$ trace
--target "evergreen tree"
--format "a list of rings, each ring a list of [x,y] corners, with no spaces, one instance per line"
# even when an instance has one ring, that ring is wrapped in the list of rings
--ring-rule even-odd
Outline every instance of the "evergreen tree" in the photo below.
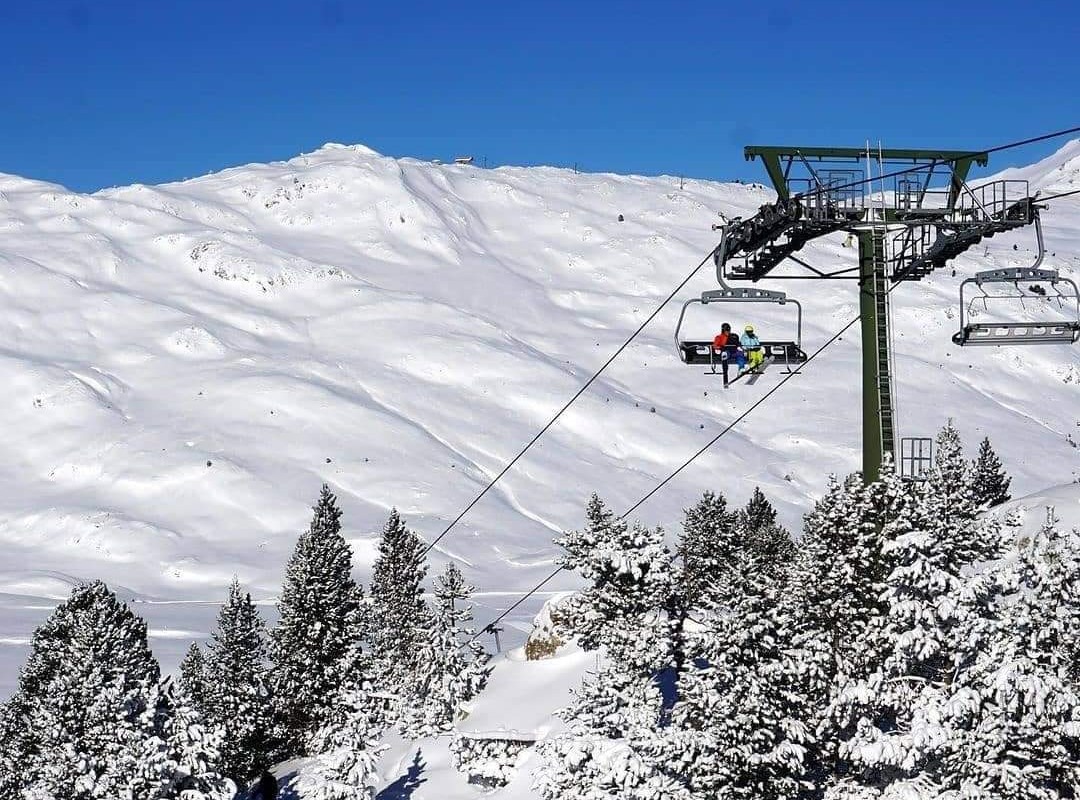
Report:
[[[931,481],[913,488],[914,497],[884,526],[885,548],[891,569],[884,588],[885,615],[873,620],[865,640],[868,651],[885,655],[865,677],[844,676],[833,704],[834,719],[841,736],[840,757],[847,765],[846,776],[838,782],[838,797],[860,797],[868,789],[901,794],[946,788],[945,777],[933,768],[942,760],[952,733],[947,718],[961,688],[959,678],[978,654],[977,642],[984,639],[996,615],[999,594],[991,577],[970,570],[971,541],[990,540],[996,536],[972,530],[977,524],[965,514],[950,513],[957,492],[943,491]]]
[[[758,486],[754,488],[753,494],[746,507],[739,512],[738,517],[739,534],[748,557],[754,564],[772,580],[783,580],[792,568],[797,551],[795,544],[786,528],[776,523],[777,513]]]
[[[274,691],[284,752],[287,757],[307,753],[307,741],[330,712],[335,690],[346,681],[351,665],[349,658],[359,652],[361,590],[352,578],[351,550],[341,534],[340,511],[334,494],[324,484],[308,531],[301,536],[287,568],[278,607],[279,621],[271,636]]]
[[[727,512],[727,503],[723,495],[706,492],[698,503],[685,511],[683,530],[678,546],[678,552],[682,565],[682,593],[688,608],[694,607],[703,601],[712,583],[721,572],[742,561],[742,549],[737,530],[737,515]]]
[[[1065,654],[1076,637],[1080,613],[1080,551],[1049,523],[1006,569],[1005,582],[1011,594],[999,622],[982,632],[989,635],[970,670],[961,676],[965,687],[962,700],[951,705],[959,711],[939,782],[947,783],[963,797],[1012,798],[1019,800],[1059,800],[1076,797],[1080,787],[1080,697],[1068,679],[1069,665]]]
[[[749,534],[759,531],[776,524],[777,513],[773,507],[759,487],[755,487],[752,495],[746,506],[739,512],[739,520],[741,528]]]
[[[197,642],[192,642],[187,653],[181,663],[179,669],[179,692],[185,702],[204,716],[208,708],[208,685],[205,660],[203,653]]]
[[[551,616],[561,637],[574,638],[587,650],[600,650],[605,665],[594,679],[586,682],[567,716],[570,731],[543,746],[550,766],[541,789],[548,798],[691,798],[679,777],[663,762],[667,744],[655,741],[659,725],[671,712],[659,685],[660,676],[674,666],[677,681],[679,661],[686,661],[679,619],[672,618],[673,598],[681,593],[671,554],[665,549],[662,531],[629,524],[615,517],[594,494],[586,509],[587,526],[555,539],[566,552],[559,563],[583,576],[587,587],[564,601]],[[721,507],[711,495],[697,509],[708,508],[698,529],[691,520],[689,534],[707,529],[712,511]]]
[[[988,560],[998,556],[1002,545],[999,526],[978,524],[975,519],[981,507],[977,501],[977,488],[970,463],[964,459],[961,437],[950,419],[936,438],[936,455],[927,484],[931,489],[927,502],[934,507],[929,513],[940,515],[939,524],[952,530],[951,541],[941,543],[944,555],[957,564],[969,564]]]
[[[616,517],[594,493],[586,509],[587,525],[579,531],[572,531],[554,540],[567,552],[558,561],[565,568],[579,573],[587,582],[586,588],[572,596],[560,607],[556,624],[566,638],[576,638],[585,650],[604,648],[608,656],[631,673],[649,677],[673,664],[673,635],[671,621],[664,612],[675,592],[676,578],[671,556],[664,544],[662,531],[628,523]]]
[[[857,474],[841,482],[831,478],[826,493],[806,517],[799,552],[782,603],[784,617],[791,621],[790,659],[800,667],[792,679],[793,689],[802,699],[803,708],[798,717],[814,734],[805,757],[807,780],[819,788],[823,787],[837,760],[836,735],[828,715],[829,702],[842,675],[849,680],[865,676],[882,657],[867,636],[874,619],[884,611],[880,596],[887,573],[880,524],[885,515],[899,513],[905,502],[906,486],[886,463],[882,483],[866,487]]]
[[[414,690],[418,675],[420,654],[430,622],[430,613],[424,600],[422,586],[427,570],[424,554],[424,544],[416,534],[408,528],[395,509],[391,513],[383,530],[373,571],[371,587],[371,647],[382,685],[403,697],[410,695]]]
[[[662,692],[656,683],[631,674],[615,661],[606,660],[600,673],[585,680],[572,705],[561,714],[568,724],[569,731],[544,741],[539,748],[546,767],[541,773],[538,787],[544,800],[627,800],[697,800],[677,773],[679,766],[685,766],[682,758],[670,764],[663,761],[669,754],[681,752],[672,728],[659,728],[664,705]]]
[[[965,459],[961,437],[950,419],[936,437],[934,463],[930,471],[928,483],[934,488],[938,508],[946,515],[945,522],[973,520],[980,509],[976,499],[976,489],[970,462]],[[967,563],[993,557],[999,542],[971,537],[980,532],[987,533],[977,526],[968,525],[958,529],[958,551]]]
[[[153,728],[161,733],[149,742],[143,757],[145,781],[142,794],[136,796],[186,800],[190,796],[199,800],[233,800],[237,791],[235,783],[221,774],[220,767],[225,730],[208,723],[175,689],[171,681],[167,680],[155,687],[146,715],[153,716]]]
[[[888,469],[882,472],[888,488],[880,491],[875,487],[865,487],[857,474],[841,482],[831,478],[825,494],[805,518],[804,531],[787,601],[800,628],[796,640],[825,658],[818,658],[826,672],[821,675],[822,687],[830,685],[835,678],[838,665],[843,664],[854,670],[875,658],[867,650],[866,633],[871,620],[884,610],[879,597],[886,572],[879,518],[882,505],[900,506],[906,490],[894,472]]]
[[[1004,503],[1010,500],[1009,487],[1011,479],[1007,474],[1001,461],[992,447],[988,437],[981,442],[977,458],[972,463],[973,502],[978,509],[990,508]]]
[[[221,609],[203,670],[205,715],[211,723],[221,728],[225,739],[220,748],[220,769],[238,784],[243,784],[271,764],[274,754],[274,717],[270,696],[265,627],[249,594],[242,591],[238,581],[233,579],[226,602]]]
[[[474,631],[468,626],[472,619],[472,606],[467,603],[475,588],[466,583],[461,572],[454,563],[450,561],[445,572],[435,580],[436,605],[420,652],[415,696],[405,711],[403,728],[407,734],[415,737],[435,735],[450,730],[465,704],[480,692],[488,676],[487,656],[479,642],[471,641]]]
[[[26,729],[26,711],[23,700],[17,695],[0,706],[0,797],[19,797],[22,784],[20,775],[29,757],[30,739],[29,733]]]
[[[782,601],[783,586],[769,578],[766,570],[758,568],[741,574],[729,573],[725,579],[735,590],[727,606],[710,609],[695,635],[698,668],[687,671],[666,733],[655,738],[660,745],[653,760],[676,769],[695,798],[771,798],[775,800],[794,800],[808,787],[805,758],[812,735],[798,678],[804,666],[793,657],[792,641],[794,629]]]
[[[147,645],[145,625],[102,582],[77,587],[34,634],[29,659],[21,674],[18,692],[7,708],[6,723],[17,732],[18,773],[9,783],[15,785],[16,797],[100,800],[126,797],[165,800],[183,778],[169,754],[169,708],[161,703],[158,666]],[[224,785],[211,769],[203,775],[207,786]]]
[[[377,780],[376,765],[379,756],[386,748],[377,743],[377,733],[368,714],[370,706],[362,691],[346,690],[338,700],[334,719],[322,726],[314,738],[312,750],[318,754],[297,778],[296,786],[302,796],[310,800],[370,800],[375,797],[374,787]]]

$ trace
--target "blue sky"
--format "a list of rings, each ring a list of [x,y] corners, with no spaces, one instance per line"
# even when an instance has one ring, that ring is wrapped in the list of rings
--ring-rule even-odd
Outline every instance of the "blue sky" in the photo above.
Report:
[[[861,145],[868,137],[887,146],[982,147],[1080,123],[1080,10],[1070,2],[942,2],[866,3],[765,0],[745,3],[707,2],[412,2],[185,0],[65,2],[5,0],[0,9],[0,170],[90,190],[111,185],[180,179],[247,162],[287,158],[330,141],[362,143],[391,155],[444,158],[468,152],[491,163],[579,165],[587,170],[762,180],[761,166],[742,161],[743,144]],[[999,156],[990,167],[1029,162],[1055,149],[1053,144]]]

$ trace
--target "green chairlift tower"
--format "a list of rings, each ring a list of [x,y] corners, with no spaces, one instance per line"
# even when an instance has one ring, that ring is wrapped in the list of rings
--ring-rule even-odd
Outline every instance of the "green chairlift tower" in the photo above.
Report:
[[[1038,209],[1024,180],[998,180],[971,188],[966,181],[972,165],[986,166],[988,153],[951,150],[746,146],[746,160],[761,159],[778,197],[747,220],[737,218],[722,226],[723,238],[714,254],[719,282],[765,278],[838,279],[856,280],[859,288],[863,371],[862,382],[863,474],[867,481],[877,480],[885,453],[893,453],[896,441],[889,336],[889,296],[893,284],[921,279],[985,238],[1038,221]],[[837,232],[848,232],[858,244],[857,266],[825,272],[795,255],[811,239]]]

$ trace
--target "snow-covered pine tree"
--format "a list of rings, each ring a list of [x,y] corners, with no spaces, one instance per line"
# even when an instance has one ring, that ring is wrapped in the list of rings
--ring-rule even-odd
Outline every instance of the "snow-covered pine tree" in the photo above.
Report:
[[[429,622],[430,612],[423,598],[422,584],[427,572],[423,543],[414,531],[409,529],[394,508],[383,529],[373,570],[371,589],[371,648],[381,687],[404,698],[412,694],[417,679],[418,661]]]
[[[937,504],[948,520],[972,520],[980,510],[976,497],[976,488],[970,462],[965,459],[960,435],[951,418],[936,437],[934,462],[927,482],[934,487],[937,495]],[[958,550],[965,561],[970,562],[985,560],[992,557],[1000,546],[1000,542],[979,538],[976,534],[989,534],[993,531],[980,526],[968,525],[957,529]]]
[[[772,580],[783,580],[792,568],[797,550],[789,531],[776,521],[777,513],[760,488],[755,487],[752,497],[744,508],[738,512],[738,528],[743,547],[751,561]]]
[[[982,508],[977,501],[977,489],[970,461],[965,460],[960,435],[950,420],[937,436],[935,460],[927,483],[933,488],[933,505],[943,517],[942,523],[953,528],[953,539],[948,545],[948,556],[962,563],[982,562],[997,557],[1002,546],[1000,539],[1000,526],[978,524],[974,519]]]
[[[653,763],[665,764],[668,772],[678,774],[695,798],[709,798],[794,800],[811,787],[807,774],[806,754],[812,738],[800,676],[803,665],[796,660],[792,644],[795,629],[784,602],[785,585],[770,578],[767,569],[756,565],[751,555],[746,571],[728,571],[723,580],[734,590],[725,605],[699,612],[695,638],[696,667],[685,672],[669,726],[654,735]]]
[[[881,520],[884,508],[898,509],[902,504],[906,489],[887,462],[883,471],[885,485],[865,486],[858,474],[841,481],[831,478],[825,494],[804,521],[804,531],[783,603],[783,616],[792,622],[790,657],[801,666],[792,684],[805,705],[799,718],[815,734],[806,754],[806,778],[817,787],[822,787],[833,770],[836,756],[835,737],[828,729],[828,705],[842,669],[847,676],[865,676],[882,657],[867,639],[868,629],[885,608],[879,598],[887,572],[882,551]]]
[[[692,608],[702,602],[711,584],[722,571],[734,563],[742,563],[743,551],[737,529],[737,515],[727,511],[727,501],[723,495],[707,491],[699,502],[685,511],[683,530],[677,549],[682,566],[681,573],[682,593],[688,608]]]
[[[369,715],[370,704],[362,690],[350,689],[342,692],[337,700],[334,718],[322,726],[313,738],[312,751],[317,754],[298,776],[295,784],[301,796],[309,800],[358,800],[375,798],[374,787],[377,779],[376,766],[379,756],[386,748],[378,743],[377,734]]]
[[[16,699],[9,706],[17,715],[11,721],[19,732],[21,761],[15,781],[21,796],[89,799],[137,796],[155,800],[139,787],[160,785],[169,775],[154,772],[162,733],[154,710],[159,668],[147,644],[146,625],[100,581],[77,587],[34,634],[30,655],[21,675]]]
[[[847,664],[855,668],[872,657],[866,650],[865,634],[872,618],[884,611],[879,596],[886,573],[882,539],[873,496],[857,474],[842,481],[831,478],[825,493],[805,519],[803,534],[788,596],[793,617],[799,620],[797,640],[824,655],[827,672],[820,677],[824,686],[831,684],[838,664]],[[894,492],[902,494],[905,490],[891,470],[884,474]]]
[[[147,742],[140,760],[144,769],[143,782],[133,797],[161,800],[233,800],[237,790],[236,784],[219,771],[224,730],[207,723],[177,690],[171,680],[167,679],[154,688],[145,714],[147,727],[159,732]]]
[[[751,533],[776,524],[777,513],[760,488],[756,486],[748,503],[739,513],[739,523],[744,531]]]
[[[341,534],[340,512],[335,495],[324,484],[309,529],[301,535],[287,567],[278,606],[280,620],[271,635],[271,652],[273,663],[273,686],[284,755],[292,757],[306,753],[309,738],[321,725],[330,711],[336,689],[347,681],[351,660],[359,650],[362,591],[353,579],[350,547]]]
[[[458,567],[450,561],[443,575],[436,577],[434,589],[436,601],[421,647],[413,698],[405,706],[402,717],[402,729],[409,737],[429,736],[450,730],[465,704],[479,693],[488,677],[487,656],[479,642],[468,641],[475,632],[468,626],[472,619],[472,606],[468,603],[475,588],[467,583]]]
[[[586,507],[586,527],[556,538],[554,542],[567,552],[558,560],[562,566],[581,575],[588,585],[570,598],[558,609],[556,625],[563,638],[576,639],[585,650],[604,648],[608,657],[630,673],[649,678],[672,664],[673,625],[664,610],[670,606],[672,595],[676,593],[676,577],[672,556],[664,544],[663,531],[619,520],[594,493]]]
[[[660,687],[654,682],[629,673],[611,660],[605,660],[600,672],[584,680],[580,691],[574,692],[574,703],[560,714],[567,722],[569,731],[541,742],[540,752],[545,761],[537,786],[545,800],[662,800],[704,800],[704,796],[692,794],[678,772],[687,765],[680,754],[689,750],[674,727],[660,728],[665,703]],[[666,761],[674,753],[677,760]]]
[[[271,698],[265,626],[249,594],[243,591],[234,577],[226,600],[219,613],[217,627],[213,633],[203,669],[205,688],[203,711],[209,724],[220,728],[223,734],[218,767],[240,786],[271,764],[275,754],[275,717]]]
[[[980,445],[977,458],[972,462],[971,472],[974,496],[973,501],[977,509],[986,509],[1002,504],[1010,500],[1009,488],[1011,481],[1000,459],[992,448],[989,438],[985,437]]]
[[[208,707],[207,702],[208,688],[205,659],[203,652],[197,642],[192,642],[179,668],[179,693],[185,703],[200,713],[205,715]]]
[[[689,798],[677,775],[670,774],[653,739],[667,710],[659,676],[680,661],[681,633],[670,613],[681,590],[671,554],[664,545],[662,531],[619,520],[594,494],[586,507],[587,526],[555,539],[566,552],[559,563],[583,576],[587,586],[567,600],[551,615],[561,638],[576,639],[585,649],[600,650],[603,666],[595,678],[586,682],[567,716],[570,731],[549,741],[543,748],[550,768],[541,785],[545,798]]]
[[[0,704],[0,797],[20,797],[22,782],[20,776],[29,752],[29,733],[25,728],[26,722],[25,713],[19,706],[18,695],[5,703]]]
[[[1075,540],[1062,534],[1049,523],[1028,543],[1021,546],[1018,557],[1006,566],[1004,583],[1010,589],[999,622],[980,631],[990,637],[982,642],[973,664],[960,678],[965,689],[950,706],[957,717],[938,781],[963,798],[1014,798],[1018,800],[1072,800],[1080,789],[1080,697],[1069,679],[1068,651],[1076,638],[1080,615],[1080,551]]]
[[[948,722],[949,710],[961,691],[960,676],[969,667],[995,618],[999,596],[993,579],[984,571],[971,571],[971,542],[998,540],[994,522],[979,523],[949,506],[963,490],[943,488],[931,481],[907,487],[908,495],[885,521],[883,532],[890,571],[881,594],[886,613],[873,620],[861,642],[868,652],[884,656],[865,675],[843,674],[830,711],[840,737],[839,752],[843,774],[830,795],[837,798],[863,797],[867,791],[886,791],[892,796],[933,797],[947,785],[938,769],[952,734]],[[895,476],[887,475],[884,482],[895,481]]]

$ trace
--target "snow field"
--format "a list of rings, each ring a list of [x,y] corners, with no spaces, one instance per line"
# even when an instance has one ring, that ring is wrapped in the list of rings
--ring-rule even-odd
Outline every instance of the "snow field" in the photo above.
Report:
[[[716,212],[746,216],[771,197],[762,187],[627,176],[578,174],[551,168],[476,169],[385,158],[364,147],[329,146],[286,162],[241,167],[177,184],[126,187],[85,195],[15,176],[0,176],[0,378],[8,447],[0,466],[0,542],[7,557],[0,584],[0,697],[11,692],[30,632],[72,583],[98,576],[138,603],[152,630],[205,636],[233,574],[265,604],[277,593],[285,563],[323,480],[339,494],[362,582],[367,582],[376,534],[393,505],[428,539],[438,533],[715,243]],[[481,592],[523,590],[551,570],[554,532],[581,524],[583,503],[593,490],[623,511],[774,384],[774,374],[730,391],[676,359],[670,338],[681,301],[715,285],[709,264],[525,459],[431,553],[437,563],[453,556]],[[971,449],[987,433],[1012,473],[1015,495],[1080,476],[1080,404],[1080,357],[1075,349],[962,350],[952,345],[959,279],[977,269],[1031,263],[1034,244],[1027,233],[995,238],[957,261],[957,278],[943,272],[893,293],[901,434],[930,436],[952,415]],[[738,505],[760,484],[792,531],[832,474],[859,468],[859,337],[852,331],[639,512],[642,519],[672,529],[705,488],[721,489]],[[775,282],[805,304],[804,345],[810,352],[858,312],[850,283]],[[1045,212],[1049,265],[1080,278],[1080,204],[1070,197]],[[755,306],[731,312],[697,308],[696,330],[707,336],[726,316],[736,327],[753,320],[763,338],[786,337],[790,319]],[[1080,143],[1021,173],[1048,193],[1073,188],[1080,171]],[[853,264],[854,254],[836,237],[810,246],[805,259],[817,265]],[[187,643],[155,634],[154,646],[166,669],[174,668]],[[513,597],[488,595],[492,615]],[[537,610],[523,607],[517,628]]]

